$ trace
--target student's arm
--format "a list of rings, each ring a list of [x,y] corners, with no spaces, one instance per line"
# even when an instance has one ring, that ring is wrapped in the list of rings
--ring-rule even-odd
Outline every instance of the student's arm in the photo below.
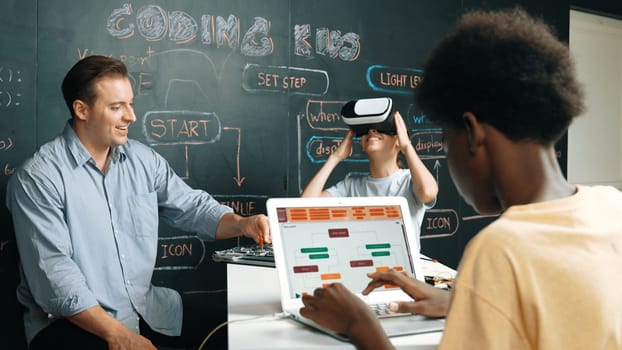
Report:
[[[400,150],[405,157],[411,174],[413,192],[416,198],[422,203],[433,203],[438,193],[438,185],[434,177],[429,171],[418,156],[410,141],[405,123],[399,112],[395,112],[394,117]]]
[[[317,288],[312,295],[304,295],[302,299],[304,306],[300,309],[301,315],[314,321],[320,325],[348,337],[358,350],[382,350],[394,348],[381,326],[377,318],[363,301],[352,293],[340,283],[335,283],[323,288]]]
[[[327,197],[332,195],[323,189],[330,175],[337,165],[351,154],[354,132],[350,130],[335,151],[329,156],[327,160],[318,172],[314,176],[303,191],[300,197]]]
[[[100,306],[95,306],[67,318],[71,322],[77,326],[101,338],[106,341],[110,350],[158,350],[150,341],[150,340],[130,330],[117,320],[104,311]]]
[[[348,337],[359,350],[374,349],[393,349],[392,345],[378,322],[377,318],[363,301],[352,293],[340,283],[335,283],[323,288],[317,288],[312,295],[305,295],[301,298],[304,305],[300,310],[301,315],[312,320],[325,327]],[[366,295],[376,288],[388,284],[397,285],[415,300],[408,302],[395,302],[390,304],[391,310],[395,312],[414,313],[432,317],[443,317],[447,315],[451,297],[450,292],[430,286],[409,276],[405,273],[391,270],[385,272],[379,272],[367,274],[372,280],[362,293]]]
[[[413,313],[431,317],[445,317],[449,309],[451,298],[451,292],[431,286],[410,276],[404,272],[398,272],[394,270],[383,272],[368,273],[368,275],[372,280],[362,292],[363,295],[367,295],[374,289],[389,284],[398,286],[414,300],[412,301],[392,302],[389,306],[391,311],[403,313]]]

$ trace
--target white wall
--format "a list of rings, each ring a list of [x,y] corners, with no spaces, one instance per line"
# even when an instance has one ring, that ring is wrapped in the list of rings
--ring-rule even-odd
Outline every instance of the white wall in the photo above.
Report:
[[[570,50],[575,60],[579,80],[584,84],[586,99],[586,110],[584,114],[575,119],[568,132],[568,178],[570,182],[580,184],[609,184],[622,189],[622,21],[571,10],[570,15]]]

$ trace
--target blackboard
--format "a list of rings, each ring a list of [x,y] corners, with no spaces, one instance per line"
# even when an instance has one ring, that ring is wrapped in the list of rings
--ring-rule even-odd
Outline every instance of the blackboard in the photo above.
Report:
[[[407,1],[337,0],[288,1],[284,0],[132,1],[65,1],[9,0],[0,5],[2,16],[0,27],[0,197],[4,199],[7,180],[18,165],[38,147],[59,133],[69,117],[59,87],[65,73],[79,58],[96,53],[120,58],[127,64],[135,95],[136,123],[131,126],[130,136],[147,143],[164,156],[190,186],[206,190],[244,216],[265,212],[265,199],[274,196],[297,196],[347,131],[338,114],[343,103],[354,98],[389,96],[405,118],[413,142],[421,158],[440,183],[437,205],[425,215],[422,233],[422,252],[455,267],[468,240],[495,217],[479,217],[459,196],[449,177],[442,146],[441,129],[417,113],[411,97],[422,77],[421,65],[432,46],[453,24],[460,13],[468,9],[506,7],[517,3],[512,1],[439,0],[432,2]],[[226,266],[211,261],[211,252],[234,246],[238,241],[203,242],[191,235],[162,225],[154,284],[171,286],[183,293],[200,295],[226,306]],[[2,315],[0,343],[10,349],[24,349],[20,309],[15,299],[18,255],[9,215],[3,203],[1,207],[0,256]],[[568,2],[521,1],[528,11],[540,15],[556,27],[561,38],[568,39]],[[351,172],[367,172],[364,154],[355,146],[354,153],[330,176],[329,185]],[[565,140],[558,145],[561,165],[565,169]],[[226,321],[226,307],[214,316]]]

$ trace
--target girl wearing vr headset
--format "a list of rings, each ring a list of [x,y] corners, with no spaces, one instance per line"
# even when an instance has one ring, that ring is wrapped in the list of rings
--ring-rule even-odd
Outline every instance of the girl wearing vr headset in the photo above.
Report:
[[[398,111],[393,114],[393,128],[381,127],[377,125],[371,125],[367,128],[351,128],[340,144],[310,181],[300,196],[305,197],[333,196],[338,197],[379,196],[404,196],[409,203],[413,223],[417,236],[415,241],[419,242],[421,225],[426,208],[430,208],[435,204],[438,191],[438,186],[434,177],[426,167],[418,156],[410,141],[405,123]],[[326,189],[324,187],[330,175],[339,163],[351,155],[354,136],[360,136],[360,143],[369,160],[369,175],[350,174],[333,186]],[[399,154],[403,154],[409,169],[403,169]]]

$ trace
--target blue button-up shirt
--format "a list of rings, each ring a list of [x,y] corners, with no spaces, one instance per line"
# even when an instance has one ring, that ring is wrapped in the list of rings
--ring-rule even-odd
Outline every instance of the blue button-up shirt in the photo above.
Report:
[[[201,239],[214,240],[217,225],[223,215],[233,210],[219,203],[205,191],[192,189],[172,171],[166,160],[149,147],[133,140],[114,148],[105,174],[101,172],[68,123],[61,135],[43,146],[10,178],[7,190],[7,205],[12,214],[20,257],[22,279],[17,291],[18,300],[26,307],[25,320],[26,335],[29,342],[42,329],[59,317],[70,316],[94,306],[99,305],[130,329],[138,332],[138,316],[142,317],[153,329],[168,335],[180,335],[182,318],[181,297],[175,290],[152,285],[151,280],[157,253],[159,217],[174,227],[190,232],[196,232]]]

